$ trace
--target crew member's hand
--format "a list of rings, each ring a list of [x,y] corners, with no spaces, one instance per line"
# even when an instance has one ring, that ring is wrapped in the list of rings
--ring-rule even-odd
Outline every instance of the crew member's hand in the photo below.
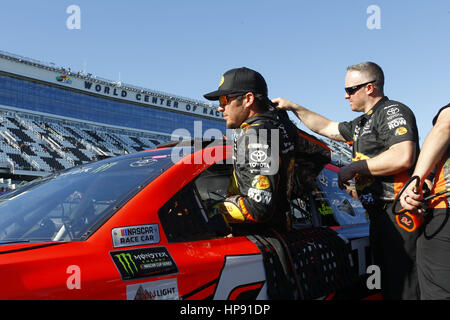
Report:
[[[296,108],[297,104],[289,100],[280,97],[272,100],[273,103],[276,104],[278,109],[283,110],[293,110]]]
[[[422,187],[419,187],[419,190],[415,190],[416,188],[415,184],[411,183],[404,191],[400,198],[400,202],[403,208],[408,211],[416,211],[416,210],[420,213],[424,212],[421,208],[422,204],[421,200],[423,199],[423,194]]]
[[[340,170],[338,174],[338,185],[340,189],[345,189],[349,184],[349,180],[353,179],[356,173],[355,171],[354,173],[354,169],[350,164],[340,168]]]
[[[351,163],[340,168],[340,170],[338,174],[338,184],[339,188],[344,189],[345,189],[347,185],[350,185],[348,181],[354,178],[356,174],[369,175],[370,175],[370,173],[368,169],[367,162],[366,160],[361,160],[359,161],[355,161]]]
[[[347,182],[346,186],[346,190],[345,190],[354,200],[359,201],[360,201],[356,190],[355,183],[351,183]]]

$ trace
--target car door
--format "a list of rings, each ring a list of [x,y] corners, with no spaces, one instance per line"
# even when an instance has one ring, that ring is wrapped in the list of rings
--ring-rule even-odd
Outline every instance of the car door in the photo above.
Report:
[[[216,200],[226,191],[229,175],[224,174],[210,175],[212,171],[220,172],[218,165],[204,172],[174,195],[158,212],[163,229],[168,241],[168,248],[178,267],[178,290],[180,299],[256,299],[266,299],[265,288],[265,274],[261,255],[257,247],[244,236],[234,236],[220,232],[216,227],[211,226],[211,220],[200,194],[204,192],[203,186],[209,185],[209,190],[214,190]]]

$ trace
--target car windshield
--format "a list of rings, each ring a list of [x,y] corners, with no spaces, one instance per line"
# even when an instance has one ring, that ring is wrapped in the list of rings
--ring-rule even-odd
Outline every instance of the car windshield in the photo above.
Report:
[[[169,152],[164,150],[158,150],[108,159],[80,166],[43,178],[35,180],[14,191],[0,197],[0,244],[5,243],[36,241],[59,241],[84,240],[132,197],[138,193],[142,188],[159,175],[172,164]]]

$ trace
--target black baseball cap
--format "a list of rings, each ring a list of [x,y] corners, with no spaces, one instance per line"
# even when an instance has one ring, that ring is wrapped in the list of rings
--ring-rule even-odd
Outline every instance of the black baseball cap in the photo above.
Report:
[[[248,68],[243,67],[229,70],[223,74],[218,90],[205,94],[204,97],[209,100],[218,100],[220,96],[225,96],[230,94],[239,93],[253,92],[255,94],[262,94],[266,96],[268,95],[268,91],[266,82],[262,75],[258,72]]]

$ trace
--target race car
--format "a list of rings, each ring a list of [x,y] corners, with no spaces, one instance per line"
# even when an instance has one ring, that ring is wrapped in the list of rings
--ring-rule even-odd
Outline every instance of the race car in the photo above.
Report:
[[[82,165],[36,180],[0,197],[0,299],[112,299],[189,300],[216,299],[220,300],[360,298],[375,293],[365,289],[366,269],[370,263],[367,217],[359,202],[337,187],[337,167],[327,164],[307,187],[297,178],[297,193],[291,204],[291,230],[284,232],[272,230],[260,230],[224,224],[217,216],[210,218],[208,211],[210,204],[225,197],[232,170],[230,145],[223,141],[208,142],[166,145],[155,149],[106,159]]]

